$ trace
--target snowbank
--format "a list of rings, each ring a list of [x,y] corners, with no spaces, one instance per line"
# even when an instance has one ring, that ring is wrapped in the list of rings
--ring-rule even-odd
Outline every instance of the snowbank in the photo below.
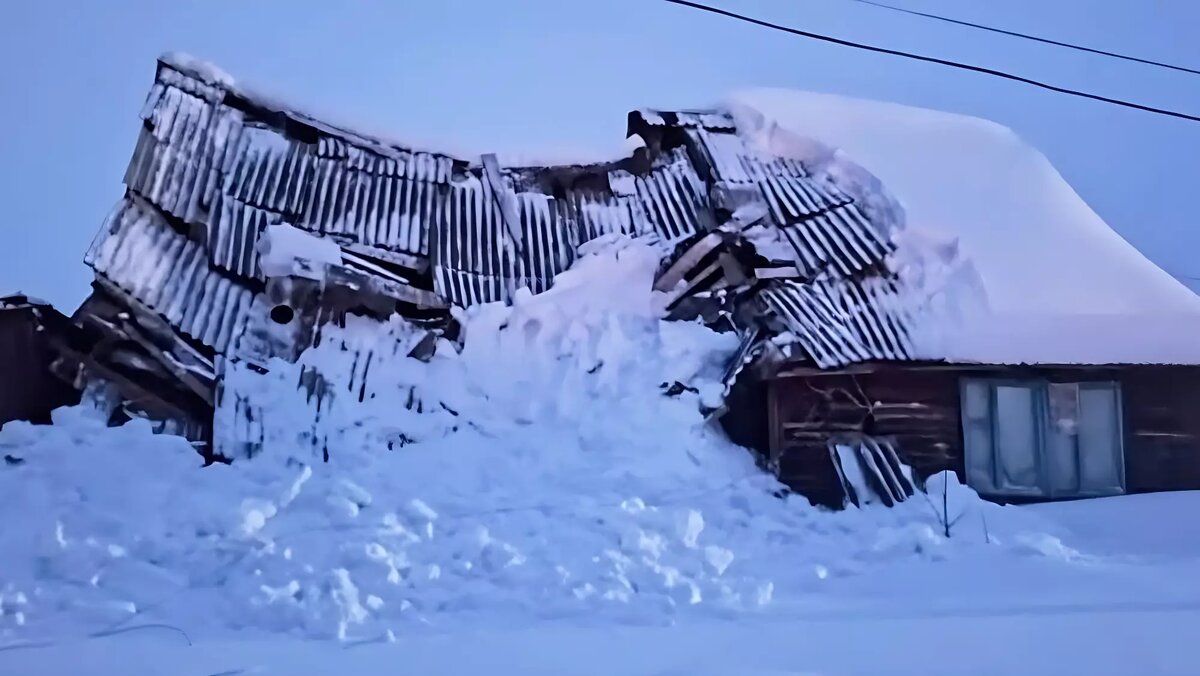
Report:
[[[466,340],[461,354],[444,343],[428,363],[402,357],[415,332],[399,323],[382,328],[366,320],[331,329],[297,364],[271,363],[269,375],[239,380],[235,368],[226,386],[272,410],[256,458],[202,469],[193,450],[179,438],[152,435],[146,423],[108,430],[81,408],[58,411],[54,427],[11,424],[0,431],[0,454],[13,458],[0,468],[0,510],[23,516],[0,531],[0,634],[12,638],[119,631],[148,623],[165,623],[195,632],[278,632],[352,640],[379,638],[425,626],[502,625],[547,617],[658,624],[683,616],[759,612],[795,603],[839,580],[903,560],[940,561],[964,552],[1030,556],[1020,533],[1042,528],[1022,512],[983,503],[962,486],[950,485],[954,537],[946,542],[936,506],[918,498],[898,508],[829,513],[774,495],[781,487],[701,417],[700,404],[720,393],[719,375],[737,340],[695,324],[662,322],[650,288],[659,253],[641,242],[599,242],[545,295],[521,298],[514,307],[480,306],[462,318]],[[296,384],[313,381],[305,372],[325,379],[323,398]],[[666,396],[664,384],[688,385],[678,397]],[[367,351],[382,357],[363,364]]]
[[[1045,157],[1003,127],[980,119],[899,105],[790,90],[756,89],[736,93],[728,100],[742,130],[760,149],[799,158],[847,177],[866,196],[880,193],[880,183],[902,203],[908,226],[958,242],[965,263],[976,270],[986,297],[987,309],[961,321],[945,322],[924,334],[923,357],[994,363],[1200,363],[1200,341],[1183,339],[1200,333],[1200,298],[1144,257],[1097,216],[1059,175]],[[1179,327],[1163,333],[1169,322]]]

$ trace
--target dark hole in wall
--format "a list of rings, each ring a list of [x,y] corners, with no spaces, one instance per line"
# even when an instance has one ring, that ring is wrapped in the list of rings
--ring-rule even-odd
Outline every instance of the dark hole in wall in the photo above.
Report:
[[[289,323],[294,319],[295,313],[291,307],[281,304],[273,307],[270,312],[271,319],[278,324],[285,325]]]

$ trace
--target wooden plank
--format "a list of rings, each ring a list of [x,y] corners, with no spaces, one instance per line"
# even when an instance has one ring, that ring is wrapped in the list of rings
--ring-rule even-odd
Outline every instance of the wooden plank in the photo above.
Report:
[[[214,387],[201,382],[177,360],[172,357],[143,335],[134,327],[119,327],[96,316],[95,321],[104,322],[111,330],[116,331],[140,346],[190,390],[198,396],[210,406],[214,406]]]
[[[339,243],[344,255],[351,254],[367,259],[373,258],[421,273],[427,272],[429,268],[429,262],[428,258],[411,254],[383,249],[353,242]]]
[[[491,187],[493,196],[499,208],[504,225],[510,236],[517,251],[524,251],[524,243],[521,228],[521,223],[513,193],[504,182],[496,155],[492,154],[483,154],[481,160],[485,179]]]

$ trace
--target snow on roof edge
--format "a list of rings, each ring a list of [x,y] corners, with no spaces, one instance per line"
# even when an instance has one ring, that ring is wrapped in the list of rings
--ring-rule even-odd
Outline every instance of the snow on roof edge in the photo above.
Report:
[[[515,169],[563,166],[591,166],[618,162],[631,157],[635,149],[641,146],[640,140],[621,139],[618,144],[602,153],[582,153],[578,155],[498,152],[457,147],[453,142],[417,143],[411,139],[398,137],[388,132],[364,129],[361,124],[345,124],[338,115],[322,110],[315,110],[310,104],[298,105],[289,97],[276,94],[258,86],[249,84],[236,78],[215,64],[180,51],[169,51],[158,56],[159,63],[261,107],[293,117],[302,122],[332,135],[363,145],[394,151],[419,152],[443,157],[475,167],[482,165],[478,157],[485,154],[496,154],[501,167]]]
[[[1013,366],[1084,366],[1107,367],[1149,365],[1200,366],[1200,316],[1185,318],[1178,315],[1131,315],[1015,316],[991,315],[988,322],[969,322],[945,331],[941,350],[934,349],[936,343],[926,344],[926,355],[955,364]]]

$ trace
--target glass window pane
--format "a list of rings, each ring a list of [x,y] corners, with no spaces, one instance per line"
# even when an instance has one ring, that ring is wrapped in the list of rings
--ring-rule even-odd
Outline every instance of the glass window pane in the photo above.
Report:
[[[1074,383],[1052,383],[1047,386],[1049,419],[1046,431],[1045,448],[1045,463],[1051,494],[1058,496],[1073,495],[1079,493],[1079,480],[1077,447],[1079,411],[1079,386]]]
[[[1045,459],[1051,493],[1057,496],[1068,496],[1077,494],[1080,490],[1079,465],[1077,450],[1077,436],[1061,433],[1052,427],[1046,438],[1045,443],[1046,455]]]
[[[996,486],[993,477],[993,459],[992,436],[990,413],[990,385],[983,382],[967,381],[963,387],[963,429],[964,435],[966,476],[968,485],[982,493],[995,492]]]
[[[965,384],[963,395],[964,399],[963,404],[964,415],[970,420],[977,421],[988,421],[990,417],[990,385],[984,382],[974,381],[969,381]]]
[[[1088,493],[1123,493],[1123,458],[1120,431],[1118,398],[1115,386],[1090,386],[1081,387],[1080,392],[1081,421],[1079,433],[1080,477],[1081,491]]]
[[[1034,413],[1034,391],[1031,387],[1001,385],[995,388],[996,417],[995,424],[995,450],[998,460],[998,472],[997,481],[1001,489],[1027,494],[1040,493],[1038,477],[1037,448],[1038,441],[1037,424]]]
[[[1048,398],[1051,428],[1063,434],[1073,435],[1077,433],[1079,411],[1079,385],[1075,383],[1050,383],[1048,387]]]

